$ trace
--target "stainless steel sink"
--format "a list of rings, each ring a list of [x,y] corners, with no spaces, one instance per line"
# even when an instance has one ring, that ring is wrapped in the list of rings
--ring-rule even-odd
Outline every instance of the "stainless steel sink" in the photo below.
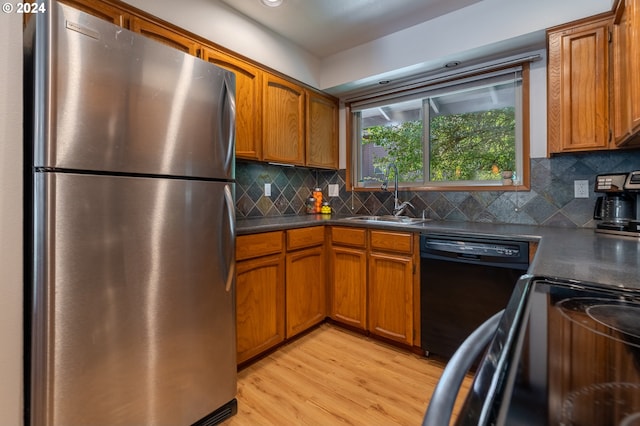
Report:
[[[421,224],[429,221],[430,219],[415,218],[402,216],[383,215],[381,216],[368,216],[365,215],[361,216],[354,216],[342,219],[348,221],[355,221],[359,222],[372,223],[404,225]]]

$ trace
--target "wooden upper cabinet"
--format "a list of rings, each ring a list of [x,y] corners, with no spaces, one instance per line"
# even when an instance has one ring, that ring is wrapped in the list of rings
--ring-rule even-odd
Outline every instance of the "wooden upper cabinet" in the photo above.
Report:
[[[236,77],[236,141],[235,152],[237,158],[256,160],[262,159],[262,83],[262,71],[255,66],[224,53],[210,49],[203,49],[204,59],[223,68],[234,72]]]
[[[631,132],[634,134],[640,132],[640,0],[627,0],[628,16],[629,39],[627,52],[628,56],[629,76],[630,80],[629,95],[628,95],[631,100],[630,108],[631,116]]]
[[[75,8],[104,20],[111,22],[116,25],[126,28],[129,28],[129,15],[123,10],[105,3],[99,0],[62,0],[62,2]]]
[[[612,124],[614,140],[617,146],[639,145],[640,141],[638,134],[640,130],[640,57],[637,52],[640,47],[640,0],[619,0],[616,4],[613,32],[612,54],[613,82],[612,80],[613,115]]]
[[[201,53],[201,46],[195,40],[166,28],[156,23],[137,17],[132,17],[130,23],[131,30],[160,42],[194,56],[200,57]]]
[[[332,169],[338,169],[338,107],[337,103],[334,99],[317,92],[308,90],[306,93],[306,165],[313,167]]]
[[[304,118],[305,94],[303,88],[289,81],[270,74],[265,73],[263,77],[263,160],[298,165],[305,165],[304,134]]]
[[[614,23],[612,41],[612,70],[613,74],[612,93],[612,99],[613,104],[612,115],[612,127],[614,142],[619,145],[625,143],[630,134],[631,126],[631,113],[630,108],[631,102],[630,93],[629,64],[630,66],[629,47],[629,41],[628,10],[625,4],[625,0],[621,0],[618,4],[616,9]]]
[[[554,153],[605,149],[609,148],[610,132],[609,109],[609,35],[612,22],[612,14],[604,14],[590,19],[549,29],[547,34],[548,48],[548,145],[550,153]]]
[[[640,53],[640,0],[620,0],[617,4],[615,13],[613,47],[614,75],[613,85],[615,118],[614,125],[614,134],[617,144],[626,146],[630,141],[634,144],[640,143],[640,138],[630,138],[640,132]]]

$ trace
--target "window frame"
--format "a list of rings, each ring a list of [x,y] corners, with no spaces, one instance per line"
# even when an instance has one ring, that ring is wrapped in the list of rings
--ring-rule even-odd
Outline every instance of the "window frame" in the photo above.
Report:
[[[521,114],[520,121],[516,120],[516,126],[521,128],[522,143],[521,148],[522,152],[521,159],[516,159],[517,163],[522,162],[521,170],[518,170],[518,184],[511,185],[489,184],[485,185],[481,184],[465,185],[455,181],[448,183],[417,185],[407,183],[405,184],[400,183],[398,189],[402,191],[517,191],[522,190],[526,191],[530,189],[530,66],[528,60],[518,64],[521,68],[521,110],[515,114]],[[361,132],[360,121],[355,122],[352,107],[353,101],[345,104],[347,132],[347,141],[346,182],[347,188],[356,191],[381,191],[380,187],[373,184],[365,185],[355,182],[355,168],[359,166],[358,148]],[[481,78],[487,74],[514,68],[514,63],[508,66],[493,68],[487,71],[468,74],[461,78],[454,77],[438,81],[438,85],[445,83],[453,85],[458,81],[472,77]],[[411,87],[412,92],[417,89],[428,91],[434,84],[424,83],[426,84]],[[402,90],[397,90],[398,97],[403,96]],[[377,96],[373,95],[370,99],[375,102]],[[428,125],[424,127],[427,133]],[[428,155],[425,151],[425,161]],[[388,96],[387,92],[384,97]]]

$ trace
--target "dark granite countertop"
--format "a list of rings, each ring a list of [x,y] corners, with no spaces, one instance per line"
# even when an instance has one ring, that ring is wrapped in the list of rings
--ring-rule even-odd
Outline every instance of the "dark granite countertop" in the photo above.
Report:
[[[640,289],[640,239],[597,233],[592,229],[582,228],[567,228],[521,225],[442,221],[429,221],[421,224],[405,225],[392,225],[365,223],[345,220],[342,216],[307,215],[305,216],[288,216],[242,219],[237,220],[237,234],[240,235],[318,225],[337,225],[391,229],[409,231],[425,234],[433,234],[444,233],[464,236],[468,235],[503,238],[528,241],[539,241],[539,247],[528,272],[532,274],[571,280],[584,281],[627,288]]]

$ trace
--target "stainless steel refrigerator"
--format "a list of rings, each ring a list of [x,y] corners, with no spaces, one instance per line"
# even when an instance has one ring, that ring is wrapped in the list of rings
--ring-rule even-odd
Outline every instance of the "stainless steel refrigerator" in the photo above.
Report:
[[[167,425],[214,424],[236,412],[236,369],[234,253],[234,198],[235,81],[233,73],[56,2],[46,1],[46,13],[33,16],[25,32],[25,143],[29,159],[25,175],[32,193],[27,196],[27,237],[29,249],[27,276],[26,420],[33,425]]]

